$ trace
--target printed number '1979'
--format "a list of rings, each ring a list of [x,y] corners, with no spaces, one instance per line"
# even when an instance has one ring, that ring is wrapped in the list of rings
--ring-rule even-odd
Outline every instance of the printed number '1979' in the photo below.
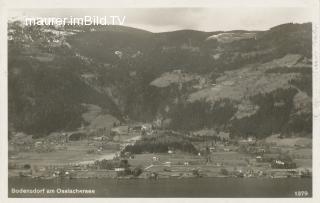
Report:
[[[308,191],[295,191],[295,196],[298,197],[305,197],[309,195]]]

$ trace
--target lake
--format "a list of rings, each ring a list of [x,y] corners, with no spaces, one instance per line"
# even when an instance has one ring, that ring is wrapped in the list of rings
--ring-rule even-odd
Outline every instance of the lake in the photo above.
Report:
[[[14,177],[9,179],[9,197],[294,197],[300,194],[299,196],[308,197],[312,197],[312,178],[307,178],[264,179],[252,178],[200,178],[178,179],[161,179],[157,180],[135,179],[56,179],[46,180]],[[12,188],[19,189],[34,189],[43,190],[52,189],[57,193],[45,194],[47,193],[37,194],[11,194]],[[95,190],[95,194],[57,194],[58,188],[67,189],[78,189]]]

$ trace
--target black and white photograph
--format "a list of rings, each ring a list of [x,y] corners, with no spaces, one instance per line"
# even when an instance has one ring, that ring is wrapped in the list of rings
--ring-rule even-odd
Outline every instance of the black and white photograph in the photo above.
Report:
[[[33,8],[11,7],[6,9],[5,30],[0,42],[7,54],[5,71],[6,75],[6,99],[5,134],[1,134],[6,152],[4,165],[7,184],[5,197],[9,199],[26,198],[230,198],[270,198],[294,198],[312,201],[318,191],[314,189],[319,172],[315,167],[317,156],[315,138],[315,112],[320,110],[313,105],[319,95],[315,90],[315,73],[317,69],[319,53],[315,49],[319,26],[314,20],[317,1],[294,1],[302,4],[290,6],[265,3],[261,6],[243,4],[184,6],[132,6],[80,8],[75,7]]]

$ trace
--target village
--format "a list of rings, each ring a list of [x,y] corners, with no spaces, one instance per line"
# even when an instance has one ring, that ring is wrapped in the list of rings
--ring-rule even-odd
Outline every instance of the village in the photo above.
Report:
[[[48,179],[57,178],[142,178],[147,179],[170,178],[222,177],[251,178],[310,178],[312,174],[311,163],[312,157],[311,140],[304,138],[283,138],[279,135],[275,135],[263,140],[257,140],[253,135],[246,138],[231,138],[229,133],[206,130],[189,133],[174,132],[170,130],[160,129],[149,123],[139,123],[127,125],[116,123],[109,129],[101,128],[92,131],[82,128],[74,132],[51,133],[48,137],[34,139],[29,135],[18,133],[9,141],[9,177],[24,177]],[[149,151],[145,149],[138,153],[131,150],[138,146],[143,146],[140,142],[151,138],[161,138],[164,134],[179,137],[190,142],[193,150],[186,150],[187,147],[181,148],[175,143],[170,144],[170,140],[165,142],[167,146],[161,146],[161,151]]]

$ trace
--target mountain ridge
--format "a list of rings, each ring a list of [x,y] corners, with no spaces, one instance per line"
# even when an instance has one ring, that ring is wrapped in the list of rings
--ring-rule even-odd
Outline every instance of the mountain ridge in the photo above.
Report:
[[[272,28],[266,31],[248,31],[206,32],[187,30],[159,33],[154,33],[133,28],[118,28],[100,30],[99,26],[93,30],[89,27],[66,27],[61,30],[50,27],[24,27],[12,21],[9,25],[9,123],[14,131],[22,131],[39,136],[45,136],[50,132],[75,129],[86,123],[80,116],[87,111],[82,107],[82,103],[96,105],[102,108],[105,114],[110,114],[122,122],[126,117],[133,121],[154,122],[161,119],[167,128],[184,131],[197,130],[205,128],[213,128],[219,131],[229,131],[235,136],[247,136],[253,134],[261,138],[273,133],[282,133],[289,136],[298,133],[309,136],[311,132],[312,119],[312,109],[301,114],[296,114],[292,101],[297,93],[302,92],[309,96],[299,101],[307,105],[312,97],[310,93],[312,88],[311,61],[312,46],[311,23],[303,24],[286,24]],[[213,96],[215,102],[205,99],[188,100],[192,94],[206,90],[210,92],[217,89],[225,95],[227,86],[235,97],[239,91],[248,91],[245,86],[258,92],[254,94],[244,94],[246,98],[233,98]],[[208,41],[207,38],[222,33],[234,33],[225,36],[223,43],[214,39]],[[169,82],[163,88],[151,84],[162,77]],[[271,90],[266,92],[259,90],[255,77],[260,78],[262,87]],[[40,77],[45,81],[51,81],[51,86],[38,82]],[[262,111],[275,113],[268,117],[263,117]],[[243,37],[242,33],[254,33],[254,37]],[[259,98],[269,98],[271,103],[264,102]],[[272,120],[279,116],[278,124]],[[299,127],[295,126],[298,121],[303,124]],[[271,81],[268,87],[263,81]],[[55,87],[56,93],[48,93]],[[269,86],[278,84],[274,90]],[[246,81],[236,76],[247,77]],[[284,116],[278,115],[276,111],[282,112]],[[44,115],[39,109],[46,110]],[[44,33],[43,29],[50,29]],[[192,118],[196,113],[197,117]],[[246,84],[243,88],[241,84]]]

